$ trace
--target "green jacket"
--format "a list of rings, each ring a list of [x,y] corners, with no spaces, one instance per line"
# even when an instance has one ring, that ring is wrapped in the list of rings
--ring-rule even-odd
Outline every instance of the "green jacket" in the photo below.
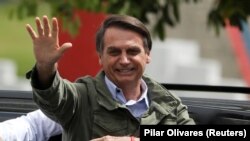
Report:
[[[106,135],[121,136],[126,136],[133,135],[139,137],[139,130],[140,125],[151,125],[164,124],[168,125],[185,124],[195,124],[188,114],[187,107],[181,103],[180,99],[167,90],[156,82],[145,76],[142,76],[148,87],[149,108],[145,114],[140,119],[136,119],[129,111],[126,107],[120,104],[113,99],[105,83],[104,78],[105,74],[102,70],[95,78],[88,76],[78,79],[74,84],[60,77],[57,72],[50,88],[43,90],[36,89],[36,81],[34,75],[31,82],[33,87],[34,100],[42,111],[48,116],[61,124],[64,130],[63,133],[63,141],[87,141],[91,139],[101,137]]]

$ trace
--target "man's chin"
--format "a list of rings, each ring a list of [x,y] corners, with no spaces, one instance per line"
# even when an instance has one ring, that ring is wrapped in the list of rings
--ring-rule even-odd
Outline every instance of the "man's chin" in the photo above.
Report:
[[[133,79],[119,79],[119,82],[117,83],[124,85],[126,85],[134,83],[136,81]]]

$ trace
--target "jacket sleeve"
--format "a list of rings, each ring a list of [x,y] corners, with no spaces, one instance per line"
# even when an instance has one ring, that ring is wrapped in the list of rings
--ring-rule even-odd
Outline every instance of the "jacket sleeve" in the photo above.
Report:
[[[60,77],[59,72],[57,71],[54,77],[51,86],[46,89],[39,89],[37,81],[37,77],[35,71],[31,76],[31,82],[33,94],[33,98],[35,102],[41,110],[47,116],[53,120],[57,122],[66,128],[71,125],[70,124],[71,120],[74,118],[75,112],[76,111],[77,111],[79,107],[85,107],[79,104],[83,103],[87,103],[85,102],[78,102],[81,100],[87,100],[87,98],[85,94],[86,87],[84,84],[74,83]],[[81,89],[80,91],[78,85],[81,85]],[[85,98],[80,98],[80,97],[84,97]]]
[[[188,111],[187,106],[182,104],[181,102],[177,108],[177,124],[182,125],[195,125],[195,121],[190,117]]]

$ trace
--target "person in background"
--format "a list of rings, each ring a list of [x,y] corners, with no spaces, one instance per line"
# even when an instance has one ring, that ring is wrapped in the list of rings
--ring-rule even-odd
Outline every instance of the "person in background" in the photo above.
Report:
[[[192,118],[189,117],[187,108],[176,95],[171,93],[158,83],[144,74],[145,67],[150,61],[150,54],[152,43],[150,34],[144,24],[137,19],[133,17],[125,15],[110,15],[105,20],[97,32],[96,37],[96,50],[99,58],[99,62],[102,68],[98,74],[94,77],[86,76],[80,78],[73,83],[62,78],[57,69],[57,64],[64,52],[72,47],[72,43],[65,43],[60,46],[58,36],[59,31],[57,18],[52,18],[51,26],[47,16],[43,16],[41,21],[38,16],[35,21],[36,23],[37,33],[28,23],[26,28],[32,40],[36,64],[30,73],[31,83],[33,90],[34,101],[38,104],[39,108],[49,117],[60,124],[63,129],[62,139],[65,141],[86,141],[91,140],[95,141],[110,140],[124,141],[139,140],[139,126],[145,124],[156,124],[174,125],[195,124]]]
[[[58,135],[62,133],[62,127],[57,123],[53,121],[42,113],[40,110],[35,110],[37,111],[30,112],[27,114],[17,118],[4,121],[0,123],[0,141],[45,141],[49,140],[50,137]]]

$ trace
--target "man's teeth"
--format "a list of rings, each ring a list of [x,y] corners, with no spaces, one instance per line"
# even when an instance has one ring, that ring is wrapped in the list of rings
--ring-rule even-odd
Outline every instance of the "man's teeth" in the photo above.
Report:
[[[129,72],[133,69],[119,69],[120,72]]]

